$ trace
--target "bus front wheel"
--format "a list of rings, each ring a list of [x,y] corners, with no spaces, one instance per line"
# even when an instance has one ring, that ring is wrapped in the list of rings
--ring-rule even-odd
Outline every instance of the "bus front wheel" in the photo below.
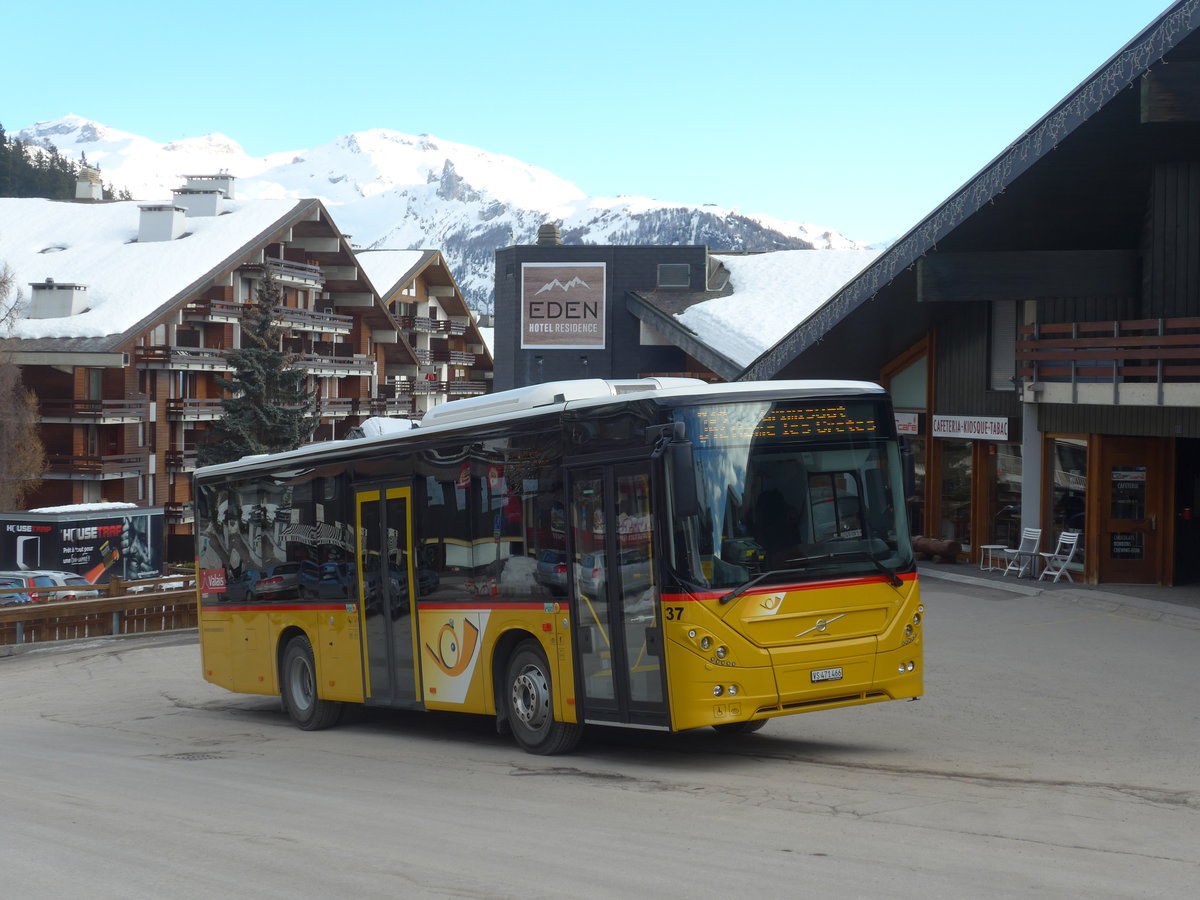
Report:
[[[300,635],[289,641],[285,650],[281,670],[281,691],[284,704],[294,723],[303,730],[321,730],[335,725],[342,715],[342,704],[333,701],[323,700],[318,697],[316,670],[311,642],[306,636]]]
[[[552,686],[549,666],[539,644],[531,640],[522,643],[515,650],[508,663],[506,682],[507,717],[514,737],[523,749],[533,754],[550,755],[567,752],[577,744],[582,730],[580,725],[554,720]]]

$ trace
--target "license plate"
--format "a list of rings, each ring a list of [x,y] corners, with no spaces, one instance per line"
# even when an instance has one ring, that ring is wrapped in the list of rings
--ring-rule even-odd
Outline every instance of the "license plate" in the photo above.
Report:
[[[811,682],[815,683],[819,682],[834,681],[843,679],[843,667],[834,667],[818,670],[811,671]]]

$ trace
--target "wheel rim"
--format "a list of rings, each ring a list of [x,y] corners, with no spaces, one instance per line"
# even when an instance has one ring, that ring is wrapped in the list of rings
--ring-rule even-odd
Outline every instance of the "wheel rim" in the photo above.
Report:
[[[315,689],[312,671],[305,659],[293,659],[290,673],[290,694],[299,710],[306,710],[310,708],[315,698]]]
[[[545,726],[550,717],[550,686],[545,674],[536,665],[526,665],[515,677],[512,687],[512,708],[517,720],[529,730],[536,731]]]

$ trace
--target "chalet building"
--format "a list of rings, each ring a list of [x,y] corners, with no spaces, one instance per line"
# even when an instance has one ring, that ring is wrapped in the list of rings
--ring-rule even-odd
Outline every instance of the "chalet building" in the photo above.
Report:
[[[727,274],[705,246],[621,246],[563,245],[557,226],[550,224],[541,227],[536,245],[514,246],[497,251],[495,290],[496,391],[556,380],[580,378],[626,378],[679,375],[715,381],[731,378],[743,368],[673,321],[672,314],[694,303],[730,293]]]
[[[987,560],[989,545],[1016,548],[1023,528],[1040,529],[1041,551],[1052,551],[1063,533],[1082,535],[1069,569],[1084,582],[1176,584],[1200,579],[1200,166],[1200,4],[1189,0],[1173,5],[1065,99],[1000,152],[999,156],[738,377],[745,379],[840,377],[879,380],[892,390],[911,467],[909,497],[916,533],[958,541],[972,560]]]
[[[20,222],[22,228],[0,231],[0,256],[24,286],[24,308],[7,343],[27,385],[38,395],[49,470],[29,508],[115,501],[165,509],[165,559],[190,559],[193,553],[190,478],[203,430],[222,414],[222,393],[215,378],[232,374],[226,354],[241,345],[241,316],[268,271],[283,292],[276,319],[285,329],[281,347],[294,354],[317,398],[318,440],[343,437],[366,416],[415,413],[419,408],[396,400],[399,384],[423,381],[430,368],[407,339],[414,332],[396,320],[360,266],[352,246],[319,200],[234,201],[231,176],[193,176],[164,204],[64,202],[0,198],[0,221]],[[414,273],[403,287],[427,296],[426,279],[454,285],[443,265]],[[456,288],[448,307],[451,320],[469,319]],[[430,403],[447,399],[439,381]],[[93,199],[85,184],[80,199]]]
[[[356,252],[356,259],[382,299],[385,308],[400,327],[399,333],[418,361],[418,373],[414,376],[407,373],[408,366],[396,374],[389,371],[378,389],[387,396],[386,415],[419,417],[438,403],[488,392],[491,387],[493,362],[477,322],[466,303],[441,253],[435,250],[365,250]]]

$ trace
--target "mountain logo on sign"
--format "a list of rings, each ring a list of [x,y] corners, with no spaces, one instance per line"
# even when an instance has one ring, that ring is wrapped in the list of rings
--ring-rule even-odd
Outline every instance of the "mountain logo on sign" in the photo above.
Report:
[[[572,287],[582,287],[585,289],[590,289],[588,284],[578,277],[574,277],[564,284],[556,278],[550,282],[545,284],[535,292],[535,296],[553,288],[557,288],[565,292],[569,292]]]

